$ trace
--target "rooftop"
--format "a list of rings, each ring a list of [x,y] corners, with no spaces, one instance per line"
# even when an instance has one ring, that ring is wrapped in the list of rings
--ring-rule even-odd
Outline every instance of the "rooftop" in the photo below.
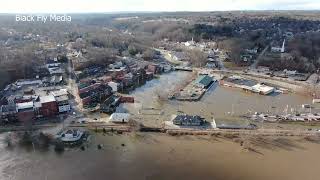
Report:
[[[113,113],[110,117],[109,119],[113,122],[128,122],[129,120],[130,114],[126,113]]]
[[[43,105],[43,103],[55,102],[56,101],[54,96],[53,95],[50,95],[46,96],[42,96],[40,97],[40,101]]]
[[[211,85],[209,84],[212,82],[212,78],[210,76],[204,75],[202,75],[198,77],[194,82],[194,84],[201,84],[205,86]]]
[[[251,87],[265,94],[268,94],[274,91],[275,88],[273,87],[268,86],[261,84],[257,84]]]
[[[68,96],[64,95],[62,96],[55,97],[55,99],[57,102],[68,101],[69,100]]]
[[[243,85],[251,87],[257,84],[258,83],[252,80],[247,79],[237,76],[230,76],[232,77],[225,78],[224,81],[233,83],[239,85]]]
[[[51,92],[51,94],[55,97],[64,96],[68,95],[68,93],[67,89],[59,89],[61,90]]]
[[[198,123],[204,122],[204,119],[201,117],[197,115],[196,116],[190,115],[178,115],[172,120],[174,121],[189,122],[200,122]]]
[[[18,110],[29,109],[33,108],[34,104],[32,100],[31,102],[19,103],[16,104],[16,106]]]

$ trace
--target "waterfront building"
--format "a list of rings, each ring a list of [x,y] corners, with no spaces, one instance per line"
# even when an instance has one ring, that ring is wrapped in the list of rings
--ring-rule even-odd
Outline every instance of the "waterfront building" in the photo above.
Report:
[[[212,77],[211,77],[207,75],[200,75],[193,83],[194,86],[201,88],[206,88],[211,84],[213,80]]]
[[[174,125],[185,126],[200,126],[205,124],[205,122],[204,118],[200,117],[200,116],[184,115],[177,115],[177,116],[173,118],[173,121],[172,119]]]
[[[41,106],[39,108],[40,115],[44,116],[42,117],[47,117],[54,116],[58,114],[58,105],[54,96],[53,95],[49,95],[47,96],[41,96],[40,98],[40,102]]]
[[[130,114],[126,113],[113,113],[110,117],[110,119],[109,117],[110,122],[117,123],[128,123],[130,118]]]
[[[275,90],[275,88],[273,87],[268,86],[261,84],[257,84],[253,86],[252,85],[253,91],[253,92],[257,92],[261,94],[266,95],[273,93]]]

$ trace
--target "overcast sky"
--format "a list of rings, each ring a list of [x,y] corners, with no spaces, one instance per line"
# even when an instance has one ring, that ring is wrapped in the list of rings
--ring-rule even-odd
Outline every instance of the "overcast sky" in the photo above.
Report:
[[[66,13],[89,12],[107,12],[130,11],[210,11],[233,10],[320,10],[320,0],[1,0],[0,7],[0,13]]]

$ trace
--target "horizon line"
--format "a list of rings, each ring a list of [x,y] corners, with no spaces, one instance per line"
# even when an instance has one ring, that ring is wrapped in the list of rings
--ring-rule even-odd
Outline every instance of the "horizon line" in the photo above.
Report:
[[[294,9],[296,10],[290,9],[264,9],[266,10],[260,9],[249,9],[245,10],[222,10],[202,11],[190,11],[186,10],[168,11],[106,11],[86,12],[85,11],[81,12],[35,12],[0,12],[0,15],[6,14],[10,15],[17,14],[127,14],[125,13],[130,14],[149,13],[151,14],[154,13],[201,13],[220,12],[254,12],[275,11],[289,11],[293,12],[302,11],[313,11],[320,12],[320,10],[316,9]]]

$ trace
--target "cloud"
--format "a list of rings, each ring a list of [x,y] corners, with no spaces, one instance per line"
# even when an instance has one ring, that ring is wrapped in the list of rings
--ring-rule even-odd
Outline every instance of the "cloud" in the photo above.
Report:
[[[29,13],[42,12],[46,13],[69,12],[104,12],[127,11],[210,11],[233,10],[306,10],[320,10],[320,4],[319,0],[7,0],[1,3],[0,12],[7,13]]]

